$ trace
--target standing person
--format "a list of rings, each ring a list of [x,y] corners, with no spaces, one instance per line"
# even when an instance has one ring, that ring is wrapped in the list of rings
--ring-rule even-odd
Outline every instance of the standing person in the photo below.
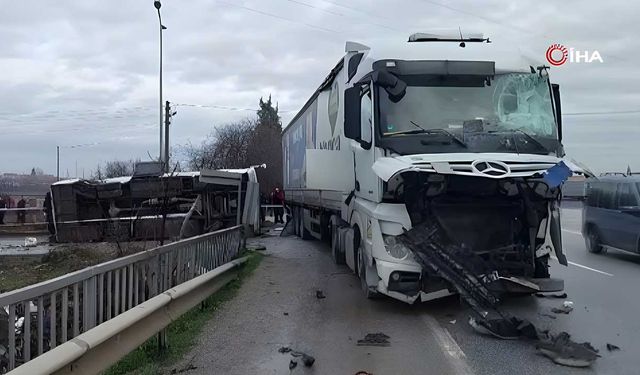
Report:
[[[21,224],[25,224],[25,211],[23,210],[19,210],[17,214],[18,223]],[[23,196],[20,197],[22,198],[18,201],[17,206],[17,208],[25,208],[26,206],[26,201],[25,201]]]
[[[283,207],[285,198],[284,193],[283,191],[278,188],[280,187],[276,187],[273,192],[272,195],[272,204],[276,205],[280,205],[282,207],[276,207],[275,210],[275,223],[284,223],[283,218],[284,209]]]
[[[4,225],[4,221],[5,211],[1,209],[7,208],[7,203],[4,197],[2,196],[0,196],[0,225]]]
[[[51,236],[55,234],[55,226],[53,220],[51,193],[47,192],[45,196],[44,204],[43,206],[48,226],[48,230]]]

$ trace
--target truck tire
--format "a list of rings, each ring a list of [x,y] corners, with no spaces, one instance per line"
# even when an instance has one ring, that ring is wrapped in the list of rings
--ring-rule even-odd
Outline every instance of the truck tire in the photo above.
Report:
[[[597,230],[594,225],[590,225],[587,230],[587,234],[585,238],[586,246],[589,252],[597,254],[603,252],[603,247]]]
[[[364,260],[365,258],[363,245],[361,240],[358,250],[358,272],[361,282],[361,287],[365,297],[368,299],[374,299],[379,297],[379,293],[374,289],[368,285],[367,280],[367,267]]]
[[[338,265],[342,265],[346,263],[345,253],[344,253],[343,249],[340,249],[338,226],[333,224],[331,226],[331,244],[332,256],[334,263]]]

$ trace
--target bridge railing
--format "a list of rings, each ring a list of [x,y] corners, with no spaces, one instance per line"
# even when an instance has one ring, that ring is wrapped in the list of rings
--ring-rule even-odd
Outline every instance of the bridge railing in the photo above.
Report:
[[[236,226],[176,242],[93,266],[53,279],[0,295],[0,372],[11,370],[91,329],[176,286],[208,272],[236,258],[242,243],[241,226]]]

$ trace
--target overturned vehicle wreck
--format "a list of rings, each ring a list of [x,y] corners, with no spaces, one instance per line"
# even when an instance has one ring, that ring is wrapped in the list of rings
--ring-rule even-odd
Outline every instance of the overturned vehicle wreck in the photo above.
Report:
[[[257,177],[253,167],[235,170],[205,170],[198,172],[182,172],[166,173],[154,163],[137,163],[134,175],[100,180],[65,180],[54,183],[51,187],[52,205],[51,225],[57,242],[74,242],[160,240],[184,238],[232,226],[244,224],[246,228],[257,231],[259,227],[259,206]]]

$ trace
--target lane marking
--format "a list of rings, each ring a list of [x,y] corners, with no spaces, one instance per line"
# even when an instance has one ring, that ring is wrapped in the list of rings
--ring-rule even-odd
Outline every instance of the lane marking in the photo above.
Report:
[[[443,348],[443,350],[450,358],[450,362],[454,368],[456,374],[464,374],[473,375],[474,373],[471,368],[467,363],[465,354],[447,329],[443,327],[432,317],[428,315],[421,315],[424,322],[430,329],[439,345]]]
[[[608,276],[613,277],[614,275],[610,273],[596,269],[586,266],[570,261],[568,261],[568,264],[588,270],[602,274]],[[558,260],[555,256],[551,256],[551,258],[557,261]]]
[[[578,231],[576,231],[565,229],[561,229],[562,231],[582,236],[582,232]]]

